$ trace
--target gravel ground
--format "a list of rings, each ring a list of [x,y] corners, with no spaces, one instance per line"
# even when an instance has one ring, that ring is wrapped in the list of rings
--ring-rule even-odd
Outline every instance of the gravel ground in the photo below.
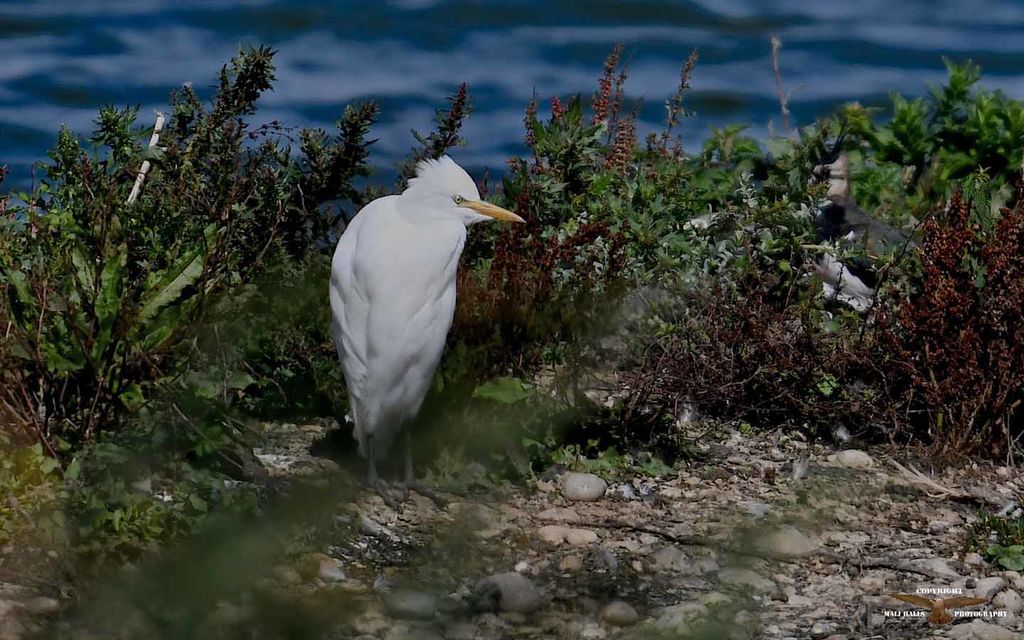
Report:
[[[723,431],[718,442],[702,439],[703,461],[663,478],[620,477],[610,483],[585,474],[551,472],[530,483],[450,495],[444,508],[414,493],[396,511],[376,495],[363,491],[355,501],[340,501],[329,525],[321,550],[269,566],[258,586],[218,602],[204,624],[234,631],[208,637],[274,637],[261,620],[260,591],[288,599],[292,616],[313,616],[332,611],[324,636],[329,638],[491,640],[519,638],[829,638],[930,638],[1007,639],[1024,637],[1021,614],[1024,577],[962,552],[969,527],[982,512],[1012,511],[1024,485],[1016,469],[971,464],[934,473],[916,468],[889,450],[843,450],[806,442],[799,436],[765,433],[745,435]],[[340,474],[336,464],[308,455],[309,446],[327,427],[273,425],[267,447],[255,452],[273,478]],[[0,582],[0,640],[20,640],[60,611],[65,601],[10,582]],[[901,593],[936,598],[973,597],[984,601],[954,610],[975,612],[943,625],[926,620],[929,609],[891,597]],[[147,623],[133,622],[141,634]]]

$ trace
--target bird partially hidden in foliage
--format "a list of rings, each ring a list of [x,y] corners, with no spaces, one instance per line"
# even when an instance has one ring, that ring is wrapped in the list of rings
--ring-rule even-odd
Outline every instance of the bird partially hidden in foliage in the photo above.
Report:
[[[892,594],[895,599],[932,610],[925,620],[934,624],[947,624],[954,620],[954,616],[950,614],[948,610],[964,607],[969,607],[984,603],[988,600],[982,598],[961,596],[943,599],[932,599],[913,594]]]
[[[818,255],[815,261],[815,270],[822,281],[826,295],[841,301],[859,311],[866,311],[873,305],[878,278],[875,262],[880,255],[887,254],[914,246],[908,233],[879,221],[857,206],[851,194],[849,157],[841,149],[842,139],[841,135],[830,158],[815,167],[813,172],[818,178],[829,180],[828,203],[820,209],[815,221],[818,242],[842,249],[863,251],[867,257],[849,257],[840,262],[830,250]]]
[[[524,222],[517,214],[481,200],[476,184],[465,170],[445,155],[438,159],[422,161],[404,193],[378,198],[361,209],[345,229],[333,255],[329,296],[333,317],[332,332],[347,384],[354,435],[360,454],[367,461],[367,483],[388,502],[394,504],[377,472],[377,461],[387,454],[398,434],[418,413],[440,361],[455,310],[457,269],[470,224],[492,220]],[[405,491],[412,490],[442,502],[431,490],[416,481],[413,469],[410,437],[405,431]]]

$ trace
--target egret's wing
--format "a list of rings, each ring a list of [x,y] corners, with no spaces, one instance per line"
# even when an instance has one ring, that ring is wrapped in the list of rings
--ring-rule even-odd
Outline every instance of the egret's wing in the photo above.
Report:
[[[388,263],[389,269],[376,269],[369,276],[370,313],[367,326],[369,358],[367,378],[370,395],[367,410],[374,424],[376,442],[385,450],[400,426],[415,415],[428,391],[445,345],[455,309],[457,264],[465,239],[465,231],[461,224],[448,230],[437,229],[403,237],[400,233],[393,239],[397,245],[417,246],[407,257],[394,255]]]
[[[329,295],[332,312],[332,333],[345,376],[349,395],[352,417],[355,423],[357,439],[364,411],[368,358],[367,327],[369,316],[369,303],[367,294],[356,278],[356,266],[360,259],[360,234],[367,221],[387,213],[393,206],[392,198],[382,198],[371,203],[362,209],[348,225],[339,241],[332,260],[331,278]]]
[[[454,312],[456,268],[466,236],[462,222],[424,221],[398,214],[399,197],[389,197],[374,201],[358,214],[338,245],[332,267],[332,307],[335,318],[336,341],[352,400],[356,436],[364,453],[368,437],[372,437],[375,454],[383,455],[403,422],[415,414],[426,394],[442,352]]]

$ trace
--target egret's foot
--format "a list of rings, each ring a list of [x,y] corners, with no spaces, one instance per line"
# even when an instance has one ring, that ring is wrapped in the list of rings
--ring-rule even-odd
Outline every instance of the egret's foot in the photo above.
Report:
[[[413,491],[432,500],[439,509],[444,509],[448,504],[447,500],[440,496],[435,490],[416,479],[411,479],[401,483],[403,490],[403,501],[408,498],[408,492]]]
[[[375,479],[368,481],[368,487],[380,496],[387,506],[397,511],[401,509],[401,501],[395,499],[395,498],[391,493],[387,484],[382,480],[376,477]]]

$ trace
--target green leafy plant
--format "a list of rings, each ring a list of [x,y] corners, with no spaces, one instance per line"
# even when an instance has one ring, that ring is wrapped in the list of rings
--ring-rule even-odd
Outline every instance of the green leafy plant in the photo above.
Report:
[[[54,455],[63,441],[87,443],[141,405],[161,382],[175,379],[189,355],[189,333],[223,293],[251,281],[268,266],[302,258],[321,244],[334,221],[318,208],[323,199],[336,198],[359,199],[351,181],[366,172],[366,134],[377,110],[372,106],[347,108],[334,141],[317,131],[301,132],[300,156],[292,157],[277,124],[254,128],[249,122],[259,97],[272,86],[274,72],[270,48],[245,50],[221,70],[217,92],[208,107],[189,86],[173,96],[168,125],[156,147],[142,148],[134,109],[103,108],[91,140],[102,151],[89,154],[72,132],[62,129],[38,191],[21,196],[25,204],[7,207],[8,218],[0,229],[0,319],[8,330],[0,349],[0,402],[15,434],[40,442]],[[147,175],[138,172],[144,161],[152,166]],[[137,183],[142,185],[141,197],[131,193]]]
[[[1007,570],[1019,571],[1024,570],[1024,518],[1016,517],[1006,518],[987,513],[980,513],[977,521],[969,528],[965,546],[966,550],[980,553],[989,561]]]

